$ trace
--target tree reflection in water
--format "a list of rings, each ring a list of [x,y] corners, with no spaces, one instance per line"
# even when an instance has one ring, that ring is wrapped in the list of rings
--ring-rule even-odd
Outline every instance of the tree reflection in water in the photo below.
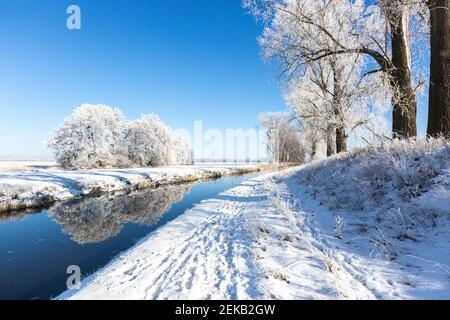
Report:
[[[156,224],[160,219],[171,207],[174,203],[179,201],[186,195],[190,188],[186,185],[182,186],[174,186],[162,187],[157,189],[137,192],[124,195],[106,195],[69,201],[57,204],[50,208],[49,212],[52,218],[61,225],[63,231],[71,236],[72,240],[80,244],[98,243],[119,234],[124,224],[128,222],[150,226]]]

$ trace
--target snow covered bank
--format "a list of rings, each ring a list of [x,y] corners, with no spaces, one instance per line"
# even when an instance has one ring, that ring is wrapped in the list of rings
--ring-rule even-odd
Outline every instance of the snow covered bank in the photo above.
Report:
[[[242,174],[267,169],[269,165],[263,164],[201,164],[190,166],[177,166],[154,168],[130,169],[78,170],[69,171],[56,169],[29,171],[0,171],[0,212],[43,206],[58,201],[91,194],[129,190],[136,190],[164,185],[183,183],[203,179],[217,178],[222,176]]]
[[[313,212],[309,218],[318,231],[315,236],[323,244],[327,247],[332,257],[341,262],[341,268],[348,270],[379,298],[450,299],[450,142],[439,139],[431,139],[427,141],[421,140],[415,142],[397,141],[378,147],[359,150],[306,166],[295,175],[284,182],[287,194],[294,199],[300,200],[298,206]]]
[[[450,299],[450,149],[447,143],[436,141],[431,144],[418,143],[414,144],[398,143],[371,150],[359,151],[350,154],[288,170],[283,173],[270,173],[248,181],[212,199],[204,201],[147,237],[133,248],[122,254],[101,270],[83,281],[81,285],[62,294],[60,299],[355,299]]]

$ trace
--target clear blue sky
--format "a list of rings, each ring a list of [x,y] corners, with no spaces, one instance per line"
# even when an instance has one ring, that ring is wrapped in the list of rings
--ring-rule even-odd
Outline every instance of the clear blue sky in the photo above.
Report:
[[[44,142],[53,129],[76,107],[85,102],[106,104],[121,108],[128,119],[137,118],[143,113],[155,113],[174,128],[192,129],[194,120],[203,120],[205,128],[253,128],[257,123],[257,115],[263,111],[273,111],[286,109],[276,82],[275,69],[261,62],[259,48],[256,42],[262,28],[241,7],[241,0],[3,0],[0,4],[0,138],[0,158],[50,158]],[[68,30],[66,26],[66,8],[72,4],[80,5],[81,10],[82,30]],[[425,131],[424,113],[426,101],[422,99],[419,115],[419,131]]]
[[[262,111],[285,109],[273,68],[261,62],[259,49],[256,40],[261,30],[252,17],[244,13],[239,0],[78,0],[2,0],[0,4],[0,37],[2,44],[0,56],[0,158],[37,158],[48,157],[44,142],[53,129],[76,107],[84,102],[108,104],[122,109],[127,118],[137,118],[143,113],[155,113],[174,128],[192,128],[194,120],[203,120],[205,128],[253,128],[257,123],[257,114]],[[66,25],[66,9],[71,3],[81,7],[82,30],[67,30]]]

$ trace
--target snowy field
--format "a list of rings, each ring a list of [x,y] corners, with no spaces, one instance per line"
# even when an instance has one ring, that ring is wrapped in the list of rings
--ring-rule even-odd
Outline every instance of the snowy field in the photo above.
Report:
[[[450,299],[450,146],[439,141],[434,145],[399,143],[351,153],[277,173],[266,174],[244,183],[212,199],[204,201],[150,235],[95,274],[85,279],[80,286],[61,294],[61,299]]]
[[[267,164],[246,163],[234,163],[230,164],[218,163],[205,163],[188,166],[176,166],[153,168],[114,169],[82,170],[62,170],[55,167],[53,163],[29,162],[3,162],[0,166],[0,212],[5,211],[43,206],[58,201],[91,194],[97,194],[103,192],[128,191],[154,187],[162,185],[184,183],[204,179],[217,178],[223,176],[241,174],[262,170],[268,168]]]
[[[56,168],[57,166],[56,162],[50,161],[25,161],[27,160],[19,161],[12,161],[0,160],[0,171],[17,171],[30,170],[45,169]]]

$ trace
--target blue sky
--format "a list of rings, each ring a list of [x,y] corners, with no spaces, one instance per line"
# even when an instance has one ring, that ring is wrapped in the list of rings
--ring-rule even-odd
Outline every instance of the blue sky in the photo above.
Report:
[[[76,107],[85,102],[106,104],[121,108],[128,119],[138,118],[142,113],[155,113],[174,128],[192,129],[194,120],[203,120],[205,128],[251,128],[257,125],[257,115],[263,111],[285,110],[285,106],[275,76],[276,70],[261,61],[259,48],[256,41],[263,28],[241,9],[240,0],[71,0],[0,0],[0,37],[2,44],[0,54],[0,158],[50,158],[44,142],[53,129]],[[80,6],[81,10],[82,30],[68,30],[66,26],[66,8],[73,3]],[[419,122],[419,130],[424,132],[424,120]],[[418,118],[424,119],[422,107]]]
[[[205,128],[253,128],[257,123],[257,114],[262,111],[285,109],[273,68],[261,62],[259,49],[256,40],[262,29],[240,6],[240,0],[227,1],[219,0],[88,0],[84,1],[42,0],[0,0],[0,38],[2,42],[0,53],[0,158],[37,158],[48,157],[44,142],[53,129],[76,107],[84,102],[108,104],[122,109],[128,119],[137,118],[143,113],[155,113],[174,128],[192,128],[194,120],[203,120]],[[66,8],[71,4],[77,4],[81,9],[82,30],[67,30],[66,25]]]

